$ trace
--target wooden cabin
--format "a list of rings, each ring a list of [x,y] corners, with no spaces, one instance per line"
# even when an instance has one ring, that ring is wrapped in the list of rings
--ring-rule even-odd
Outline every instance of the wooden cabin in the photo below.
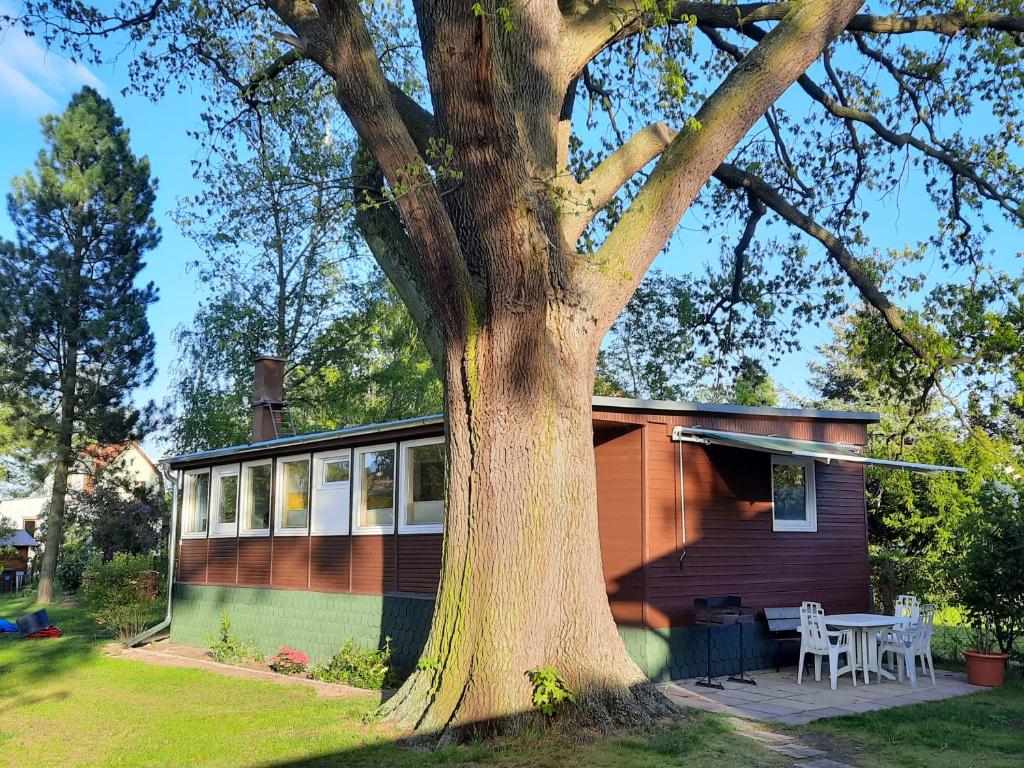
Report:
[[[631,654],[653,679],[681,678],[705,671],[705,629],[694,626],[694,599],[709,595],[738,595],[749,608],[794,606],[805,600],[820,601],[828,612],[864,611],[870,607],[863,448],[874,413],[747,407],[594,397],[593,418],[602,559],[611,610]],[[199,645],[215,631],[225,610],[236,632],[271,651],[286,644],[318,657],[329,656],[350,637],[370,647],[389,641],[399,665],[412,665],[426,636],[440,569],[443,501],[443,419],[435,416],[299,436],[274,436],[285,420],[279,387],[281,362],[268,357],[257,364],[272,369],[257,375],[253,443],[167,459],[166,466],[180,478],[178,538],[171,640]],[[749,669],[772,665],[775,651],[762,624],[755,624],[746,639],[745,666]],[[739,653],[733,628],[717,627],[712,662],[716,671],[732,671]]]

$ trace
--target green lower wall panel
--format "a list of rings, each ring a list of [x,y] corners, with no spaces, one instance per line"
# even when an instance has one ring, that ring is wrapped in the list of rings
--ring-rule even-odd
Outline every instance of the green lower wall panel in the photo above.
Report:
[[[219,631],[221,611],[228,612],[233,634],[260,647],[268,656],[284,645],[301,650],[317,661],[330,657],[349,638],[368,648],[379,648],[389,636],[395,665],[402,672],[413,668],[428,634],[433,607],[433,599],[392,595],[378,596],[251,588],[175,584],[171,642],[207,647]],[[651,679],[659,681],[704,675],[707,662],[706,634],[703,627],[682,627],[659,630],[631,627],[618,627],[628,653]],[[739,629],[737,625],[712,626],[711,659],[713,676],[732,674],[739,668]],[[744,626],[744,665],[747,670],[774,667],[776,650],[762,622]]]
[[[314,662],[330,657],[350,638],[367,648],[380,648],[389,637],[396,668],[407,671],[414,666],[427,635],[433,610],[433,599],[404,596],[355,595],[269,589],[175,584],[170,641],[182,644],[207,647],[219,631],[221,612],[227,611],[233,635],[255,644],[270,656],[283,644],[304,651]]]
[[[662,681],[702,676],[708,671],[708,640],[706,627],[692,626],[653,630],[649,629],[620,627],[619,632],[623,637],[628,652],[651,680]],[[739,624],[711,626],[710,652],[712,676],[732,675],[739,671],[741,646]],[[775,667],[780,649],[771,639],[764,622],[743,625],[742,651],[745,671]]]

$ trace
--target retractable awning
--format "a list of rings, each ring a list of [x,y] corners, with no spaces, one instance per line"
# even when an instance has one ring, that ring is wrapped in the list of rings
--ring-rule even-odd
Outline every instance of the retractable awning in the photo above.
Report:
[[[676,426],[671,436],[674,441],[721,445],[774,454],[809,458],[825,463],[840,461],[881,466],[930,474],[941,472],[952,472],[965,473],[966,469],[950,466],[925,464],[870,458],[863,456],[859,446],[732,432],[693,427]]]

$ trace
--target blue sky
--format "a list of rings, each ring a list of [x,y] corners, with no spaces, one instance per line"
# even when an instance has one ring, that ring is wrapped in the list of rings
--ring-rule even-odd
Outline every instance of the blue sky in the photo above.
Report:
[[[0,130],[4,151],[0,155],[0,176],[5,194],[11,177],[28,169],[42,144],[38,120],[45,113],[62,110],[73,92],[85,84],[92,85],[111,99],[131,133],[133,150],[149,157],[154,175],[159,181],[156,217],[164,235],[160,246],[150,254],[143,277],[160,287],[160,300],[150,313],[150,320],[157,342],[156,360],[159,372],[153,385],[137,394],[139,400],[164,400],[175,355],[172,337],[175,328],[191,319],[203,291],[185,265],[199,256],[193,244],[183,237],[170,217],[178,199],[197,190],[190,168],[198,148],[186,131],[201,128],[199,94],[170,92],[158,105],[136,94],[123,95],[128,58],[95,68],[69,62],[57,53],[45,50],[37,39],[24,37],[18,30],[7,30],[0,41]],[[921,216],[923,191],[909,186],[896,198],[879,203],[872,211],[870,230],[877,247],[896,247],[922,236],[931,216]],[[717,245],[708,250],[694,214],[686,216],[668,251],[655,264],[669,273],[696,266],[704,257],[717,258]],[[797,393],[806,393],[807,365],[816,347],[830,336],[826,328],[806,328],[801,334],[801,351],[786,356],[772,372],[781,386]],[[995,231],[989,243],[997,251],[996,264],[1008,271],[1020,271],[1017,242],[1018,232],[993,216]],[[14,232],[5,207],[0,216],[0,236],[12,237]],[[152,438],[146,447],[158,456],[163,448]]]
[[[157,343],[156,360],[159,371],[153,385],[136,393],[140,402],[164,399],[175,354],[172,335],[176,326],[189,321],[200,299],[194,275],[184,269],[198,255],[194,245],[182,236],[170,217],[179,198],[195,190],[190,163],[196,153],[196,143],[186,135],[187,130],[199,128],[199,99],[194,93],[169,93],[158,105],[137,94],[122,95],[121,90],[127,85],[126,60],[102,67],[88,67],[70,62],[57,53],[45,50],[37,39],[24,37],[18,30],[6,30],[0,39],[0,128],[3,150],[0,154],[0,181],[6,196],[11,178],[30,167],[43,144],[38,119],[46,113],[63,111],[72,94],[85,84],[92,85],[113,101],[115,109],[131,132],[131,143],[136,154],[149,156],[153,174],[159,181],[155,215],[163,236],[160,245],[149,254],[142,278],[159,286],[161,300],[150,310],[149,318]],[[15,234],[4,204],[0,222],[0,236],[11,238]],[[162,448],[151,439],[146,446],[158,456]]]

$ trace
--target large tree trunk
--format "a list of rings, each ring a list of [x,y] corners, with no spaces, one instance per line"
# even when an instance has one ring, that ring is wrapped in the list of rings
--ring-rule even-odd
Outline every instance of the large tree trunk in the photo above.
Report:
[[[444,559],[434,621],[419,669],[386,707],[392,722],[428,734],[509,730],[531,715],[532,687],[526,673],[538,667],[553,666],[565,677],[589,723],[646,722],[673,709],[628,656],[612,618],[604,584],[598,532],[591,401],[597,344],[590,329],[555,303],[534,312],[510,313],[483,327],[462,345],[448,349],[445,381],[449,469]]]
[[[53,479],[50,500],[45,513],[46,531],[42,556],[36,603],[47,604],[53,602],[54,588],[59,551],[63,535],[68,479],[72,458],[72,448],[69,444],[58,446],[58,453],[53,470]]]
[[[283,17],[304,41],[304,51],[334,76],[337,98],[380,173],[370,168],[365,195],[375,202],[358,217],[368,243],[422,328],[445,384],[448,427],[448,496],[443,564],[436,611],[420,668],[386,707],[392,722],[437,734],[518,722],[532,709],[529,669],[554,666],[578,693],[588,722],[649,721],[670,707],[627,656],[610,614],[601,570],[590,399],[600,340],[705,182],[762,114],[844,28],[860,0],[802,0],[718,86],[686,130],[678,134],[649,125],[638,146],[578,181],[569,165],[570,128],[577,81],[590,58],[643,21],[647,6],[594,3],[595,20],[571,3],[526,3],[511,10],[501,4],[414,0],[432,106],[431,114],[387,81],[356,0],[325,0],[308,14],[283,7]],[[577,251],[578,239],[595,213],[656,156],[656,165],[596,254]],[[434,163],[437,183],[425,183],[425,160]],[[452,158],[457,173],[447,173],[438,155]]]

